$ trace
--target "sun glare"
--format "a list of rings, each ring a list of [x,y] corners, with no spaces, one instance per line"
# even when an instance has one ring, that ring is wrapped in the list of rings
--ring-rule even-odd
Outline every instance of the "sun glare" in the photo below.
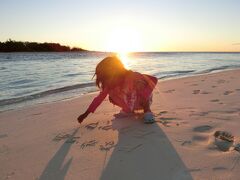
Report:
[[[117,55],[121,60],[126,68],[129,69],[130,62],[129,53],[132,52],[138,52],[142,50],[142,47],[141,36],[139,32],[131,28],[123,27],[121,28],[119,28],[112,30],[108,36],[106,43],[106,51],[110,52],[114,52],[118,54]]]
[[[126,53],[121,52],[123,53],[117,53],[117,55],[120,59],[124,65],[124,66],[126,69],[130,69],[129,64],[130,66],[130,60],[128,55],[129,55],[126,51]]]
[[[120,54],[125,54],[128,52],[132,52],[141,51],[142,48],[141,37],[139,32],[131,28],[126,28],[126,27],[124,28],[118,28],[114,30],[110,31],[110,33],[107,39],[106,44],[106,51],[119,53]]]

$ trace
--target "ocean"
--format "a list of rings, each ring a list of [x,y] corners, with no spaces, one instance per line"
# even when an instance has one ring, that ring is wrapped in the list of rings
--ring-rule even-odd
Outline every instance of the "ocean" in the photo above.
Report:
[[[93,75],[97,63],[105,57],[109,55],[109,53],[96,52],[69,52],[67,53],[0,53],[0,111],[4,111],[37,104],[63,100],[81,96],[81,95],[92,92],[97,91],[94,82]],[[143,52],[141,53],[132,53],[127,58],[123,58],[124,64],[131,70],[153,75],[160,79],[168,79],[207,73],[229,69],[240,68],[240,53],[202,53],[197,52],[193,53],[187,52]]]

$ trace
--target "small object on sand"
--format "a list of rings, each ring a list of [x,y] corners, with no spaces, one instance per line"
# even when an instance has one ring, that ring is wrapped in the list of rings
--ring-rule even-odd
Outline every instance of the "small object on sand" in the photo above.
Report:
[[[230,133],[226,131],[216,131],[214,134],[215,138],[217,138],[231,142],[235,141],[234,140],[234,136]]]
[[[215,140],[215,144],[220,150],[225,152],[230,150],[231,147],[233,147],[234,141],[234,136],[230,133],[226,131],[216,131],[214,134]]]
[[[239,143],[234,146],[234,150],[238,151],[239,153],[240,151],[240,143]]]

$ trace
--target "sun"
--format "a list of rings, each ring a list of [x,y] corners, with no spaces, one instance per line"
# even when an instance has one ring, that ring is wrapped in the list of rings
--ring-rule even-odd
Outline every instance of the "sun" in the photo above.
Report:
[[[110,31],[109,35],[107,36],[106,45],[105,51],[109,52],[113,52],[117,53],[117,55],[121,60],[125,67],[125,68],[129,69],[130,62],[129,53],[132,52],[138,52],[142,51],[142,40],[140,32],[133,28],[127,27],[119,27],[121,28],[116,28]]]
[[[141,37],[140,33],[136,30],[132,28],[128,27],[122,27],[114,29],[109,33],[109,34],[106,41],[106,51],[111,52],[115,52],[121,54],[125,54],[129,52],[134,52],[141,51],[142,48]]]

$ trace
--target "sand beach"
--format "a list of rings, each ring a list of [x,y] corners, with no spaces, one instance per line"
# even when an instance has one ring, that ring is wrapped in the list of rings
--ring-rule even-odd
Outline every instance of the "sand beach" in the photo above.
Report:
[[[120,109],[112,104],[106,99],[96,112],[88,117],[82,124],[78,124],[77,118],[88,106],[97,93],[91,93],[74,99],[38,105],[0,113],[0,179],[31,180],[95,180],[99,179],[103,180],[112,179],[116,180],[167,179],[239,179],[240,173],[240,153],[232,148],[225,153],[216,146],[213,134],[217,131],[227,131],[233,134],[235,138],[234,144],[240,143],[240,70],[238,69],[163,81],[159,81],[154,93],[152,108],[157,123],[144,125],[141,114],[122,118],[115,118],[114,114],[118,113]]]

